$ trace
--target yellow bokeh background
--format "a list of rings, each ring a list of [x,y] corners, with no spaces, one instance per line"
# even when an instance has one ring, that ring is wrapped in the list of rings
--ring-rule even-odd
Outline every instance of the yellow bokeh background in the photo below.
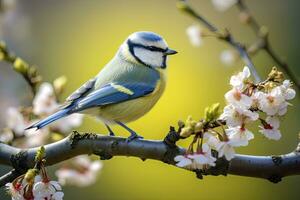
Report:
[[[219,102],[224,106],[224,95],[229,89],[229,79],[231,75],[242,69],[244,63],[240,61],[230,67],[223,65],[219,58],[221,51],[230,47],[212,38],[205,39],[203,46],[199,48],[192,47],[185,33],[186,27],[197,22],[181,13],[176,9],[174,0],[153,0],[149,1],[131,0],[90,1],[78,0],[49,0],[45,1],[29,0],[20,4],[20,10],[29,17],[31,26],[30,33],[25,42],[15,43],[13,37],[8,36],[8,44],[12,46],[17,53],[31,63],[37,64],[39,71],[47,81],[52,81],[60,75],[66,75],[69,81],[64,95],[66,96],[99,71],[114,55],[120,45],[130,33],[137,31],[146,30],[156,32],[163,36],[170,46],[180,52],[169,59],[168,72],[168,83],[165,94],[151,112],[135,122],[128,125],[147,139],[162,139],[168,131],[170,125],[176,126],[178,119],[185,119],[190,114],[196,119],[202,118],[204,108],[212,103]],[[228,175],[216,177],[210,176],[206,177],[202,180],[197,179],[195,174],[155,161],[149,160],[143,161],[136,158],[117,157],[104,162],[104,167],[95,185],[86,188],[64,187],[65,199],[85,199],[89,200],[112,199],[148,200],[153,199],[264,199],[300,199],[298,190],[300,183],[300,176],[288,177],[278,184],[274,184],[265,180]],[[267,24],[271,31],[270,39],[276,49],[293,67],[294,73],[300,73],[297,67],[297,56],[300,49],[297,45],[299,32],[299,16],[297,8],[300,4],[297,0],[282,1],[254,0],[248,1],[250,7],[262,24]],[[256,133],[256,139],[250,142],[250,146],[237,149],[238,153],[242,153],[258,155],[269,155],[287,153],[296,147],[299,128],[299,94],[284,118],[281,127],[283,138],[277,142],[266,140],[253,128]],[[240,24],[237,18],[237,9],[231,8],[228,12],[220,13],[213,8],[209,0],[190,0],[191,4],[200,12],[222,28],[229,27],[238,40],[244,41],[248,44],[256,38],[249,27]],[[253,58],[261,77],[265,76],[274,64],[265,53],[261,52]],[[83,125],[79,130],[103,133],[107,132],[103,125],[90,118],[86,118]],[[24,91],[25,83],[20,80],[15,83],[11,81],[17,91]],[[114,131],[123,136],[128,136],[125,131],[115,126]],[[187,146],[188,141],[181,141],[180,145]],[[8,198],[0,194],[1,199]]]

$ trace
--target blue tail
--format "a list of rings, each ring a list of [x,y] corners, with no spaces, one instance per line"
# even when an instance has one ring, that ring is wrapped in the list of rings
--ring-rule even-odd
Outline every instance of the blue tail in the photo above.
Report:
[[[64,110],[60,110],[44,119],[36,123],[25,129],[26,130],[34,128],[39,129],[40,129],[57,120],[66,116],[70,114],[69,111],[71,110],[67,109],[62,109]]]

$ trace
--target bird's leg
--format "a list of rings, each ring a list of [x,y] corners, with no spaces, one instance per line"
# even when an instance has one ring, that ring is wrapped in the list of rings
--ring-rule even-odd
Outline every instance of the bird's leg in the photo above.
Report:
[[[125,140],[128,142],[129,142],[136,139],[140,138],[142,139],[143,137],[138,135],[136,132],[131,129],[121,122],[120,121],[116,121],[116,123],[124,128],[129,132],[130,132],[131,135]]]
[[[105,125],[109,132],[109,136],[115,136],[115,135],[111,128],[106,124]]]

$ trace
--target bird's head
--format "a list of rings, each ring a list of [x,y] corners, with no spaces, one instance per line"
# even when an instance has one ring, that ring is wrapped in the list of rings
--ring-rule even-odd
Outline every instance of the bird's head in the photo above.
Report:
[[[167,64],[167,56],[172,55],[177,53],[176,51],[169,48],[165,40],[159,35],[155,33],[151,32],[141,31],[143,32],[136,32],[130,35],[121,46],[120,52],[122,56],[127,60],[132,62],[139,63],[152,68],[166,68]]]

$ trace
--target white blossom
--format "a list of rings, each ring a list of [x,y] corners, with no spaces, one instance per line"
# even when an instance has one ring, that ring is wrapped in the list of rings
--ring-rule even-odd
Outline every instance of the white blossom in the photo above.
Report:
[[[25,200],[25,198],[23,196],[23,188],[21,184],[17,183],[16,184],[15,186],[13,183],[8,183],[5,185],[6,189],[11,196],[12,200]]]
[[[76,113],[61,119],[57,121],[52,124],[51,123],[51,128],[55,130],[63,133],[67,133],[71,131],[73,128],[78,127],[82,124],[83,116],[82,114],[78,114]]]
[[[259,117],[258,113],[254,112],[251,111],[247,109],[243,109],[239,107],[236,107],[232,105],[228,105],[224,107],[224,110],[220,117],[222,119],[226,121],[227,126],[231,127],[240,126],[251,121],[256,121]]]
[[[288,104],[287,103],[280,87],[281,86],[278,86],[274,88],[268,93],[260,93],[259,99],[259,109],[260,109],[268,115],[272,116],[276,114],[283,115],[286,113]]]
[[[231,160],[235,155],[234,147],[231,145],[231,141],[221,141],[217,138],[214,136],[210,136],[207,142],[212,148],[214,148],[217,152],[218,150],[218,156],[219,158],[225,156],[225,157],[227,160]]]
[[[273,117],[269,116],[266,119],[266,123],[268,124],[263,124],[263,126],[260,126],[261,130],[259,130],[263,135],[269,139],[275,140],[279,140],[281,137],[281,133],[279,129],[278,130],[279,126],[280,123],[278,118],[277,117]]]
[[[237,0],[212,0],[212,3],[215,8],[219,11],[223,12],[227,10],[235,4],[237,3]]]
[[[91,161],[89,157],[85,155],[81,156],[78,156],[74,158],[71,162],[73,163],[71,163],[74,167],[63,166],[62,168],[56,171],[56,175],[60,184],[65,185],[67,184],[82,187],[88,186],[95,183],[96,181],[97,176],[101,170],[103,166],[101,161]]]
[[[45,143],[48,138],[49,134],[49,129],[45,128],[37,130],[32,129],[28,130],[24,129],[38,121],[27,121],[20,112],[17,108],[8,108],[7,121],[7,127],[13,131],[16,135],[17,136],[26,136],[21,139],[17,141],[13,141],[16,146],[25,148],[36,147],[41,145]],[[14,136],[12,134],[10,130],[8,130],[1,133],[2,138],[2,142],[4,140],[12,140]]]
[[[198,47],[202,45],[203,44],[202,31],[200,26],[196,25],[192,25],[190,26],[186,29],[186,33],[192,45]]]
[[[34,184],[32,192],[33,192],[34,200],[45,200],[43,199],[52,200],[60,200],[63,198],[64,194],[62,191],[62,189],[59,183],[55,181],[39,181]]]
[[[54,90],[51,84],[49,83],[43,82],[45,83],[42,83],[33,101],[33,110],[34,114],[42,116],[47,116],[51,114],[57,110],[59,106],[56,100]]]
[[[230,141],[231,146],[235,147],[242,146],[247,146],[249,142],[249,140],[253,139],[254,137],[253,133],[248,130],[245,128],[239,126],[237,127],[233,127],[226,129],[225,130],[226,134],[228,137]]]
[[[208,144],[204,143],[202,146],[202,150],[191,155],[188,155],[188,158],[192,159],[194,162],[197,168],[197,169],[201,169],[206,165],[215,166],[216,157],[215,159],[211,154],[211,150]]]
[[[295,98],[296,93],[294,89],[291,88],[292,85],[290,81],[288,80],[284,80],[282,85],[280,86],[285,99],[286,100],[290,100],[294,98]]]
[[[33,101],[33,110],[34,114],[41,116],[47,116],[52,114],[59,109],[60,105],[57,103],[53,87],[50,83],[42,83]],[[68,133],[70,131],[74,128],[79,126],[82,124],[83,116],[84,115],[78,114],[73,114],[57,121],[50,125],[51,129],[55,130],[56,131],[64,133]]]
[[[229,91],[225,94],[225,98],[228,103],[233,105],[237,107],[240,107],[244,109],[248,109],[250,108],[252,104],[252,98],[244,94],[239,90],[235,88],[233,88],[233,89]]]
[[[249,69],[246,65],[243,69],[243,71],[238,73],[238,74],[231,76],[230,83],[233,87],[239,89],[237,90],[242,90],[245,84],[245,81],[249,78],[251,74]]]
[[[18,146],[25,148],[29,148],[41,146],[41,145],[45,144],[48,138],[50,133],[48,128],[45,128],[41,129],[37,129],[39,130],[32,129],[26,130],[24,133],[24,135],[27,137],[22,138]],[[35,123],[34,121],[33,123]]]
[[[228,161],[235,157],[235,151],[230,141],[228,141],[222,142],[224,141],[220,142],[218,146],[217,145],[218,156],[219,158],[225,156],[225,157]]]
[[[227,50],[223,50],[220,55],[220,59],[223,64],[230,66],[234,64],[237,58],[237,57],[236,53],[232,50],[231,50],[225,49]]]
[[[23,116],[17,108],[11,107],[7,109],[7,118],[6,123],[8,128],[9,128],[18,136],[22,136],[27,125],[24,120]]]
[[[177,163],[176,162],[176,166],[183,168],[194,168],[192,167],[193,165],[193,161],[187,156],[189,155],[176,155],[178,156],[174,157],[174,159]]]

